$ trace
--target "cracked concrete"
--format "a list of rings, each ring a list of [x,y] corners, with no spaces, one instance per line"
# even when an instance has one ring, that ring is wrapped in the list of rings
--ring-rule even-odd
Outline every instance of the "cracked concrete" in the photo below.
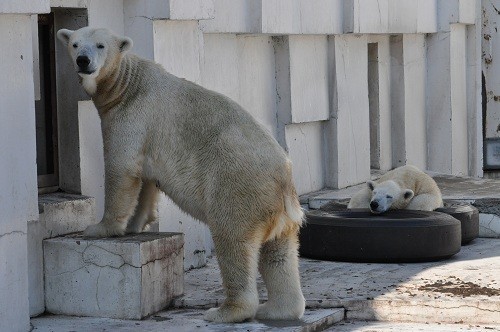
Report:
[[[210,323],[203,320],[204,310],[190,310],[182,309],[159,312],[141,321],[131,321],[101,318],[54,316],[47,316],[36,318],[31,320],[34,332],[61,332],[74,331],[83,332],[106,331],[118,331],[129,332],[142,331],[146,332],[161,331],[189,332],[194,331],[205,331],[232,332],[236,330],[247,331],[262,331],[299,332],[320,331],[324,328],[342,320],[344,316],[344,309],[328,309],[308,310],[302,320],[280,322],[274,321],[252,321],[239,324],[222,324]]]
[[[397,322],[436,323],[453,323],[461,321],[465,324],[500,324],[500,296],[493,292],[500,291],[500,239],[476,239],[470,245],[462,247],[461,252],[448,260],[429,263],[407,264],[369,264],[330,262],[305,259],[300,259],[300,268],[304,293],[308,308],[329,308],[342,307],[346,309],[346,318],[356,320],[377,320]],[[212,259],[205,268],[188,271],[185,278],[185,296],[175,299],[174,306],[182,308],[209,308],[220,304],[223,298],[223,290],[216,262]],[[426,289],[425,285],[431,285],[438,282],[451,282],[453,287],[460,288],[463,283],[470,283],[493,290],[492,295],[474,294],[465,297],[460,295]],[[260,279],[258,285],[261,300],[266,298],[266,292]]]
[[[77,233],[44,241],[46,308],[48,312],[59,314],[94,316],[128,319],[139,319],[165,308],[175,296],[179,296],[183,291],[183,261],[182,257],[183,243],[183,235],[176,233],[144,233],[117,238],[86,239]]]
[[[4,237],[5,236],[11,235],[14,234],[25,235],[28,233],[21,231],[12,231],[10,232],[5,233],[1,234],[0,233],[0,238]]]

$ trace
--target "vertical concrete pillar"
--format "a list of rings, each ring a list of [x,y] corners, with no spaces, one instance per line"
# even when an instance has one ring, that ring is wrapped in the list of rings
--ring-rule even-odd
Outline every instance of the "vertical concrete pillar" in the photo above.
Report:
[[[440,32],[428,36],[427,58],[428,62],[427,75],[427,111],[428,161],[428,168],[433,171],[457,175],[468,175],[468,135],[466,75],[467,71],[466,30],[465,24],[450,24],[450,32]]]
[[[375,169],[388,170],[392,169],[392,140],[391,117],[391,66],[390,43],[390,36],[386,35],[369,35],[368,61],[369,65],[368,73],[370,118],[370,145],[371,167]]]
[[[407,164],[412,164],[422,169],[426,169],[426,128],[425,95],[426,62],[425,41],[423,34],[407,34],[391,37],[391,78],[392,138],[393,166],[397,167]]]
[[[336,188],[342,188],[368,180],[370,176],[370,142],[368,84],[368,60],[367,37],[356,35],[338,35],[329,39],[330,85],[331,119],[326,125],[326,145],[328,149],[327,158],[326,185]]]
[[[29,323],[27,248],[27,222],[38,218],[37,199],[36,149],[33,70],[32,35],[30,15],[1,14],[0,19],[0,42],[3,60],[0,64],[0,70],[3,76],[0,82],[0,150],[2,154],[0,165],[2,172],[0,180],[0,331],[29,331]]]

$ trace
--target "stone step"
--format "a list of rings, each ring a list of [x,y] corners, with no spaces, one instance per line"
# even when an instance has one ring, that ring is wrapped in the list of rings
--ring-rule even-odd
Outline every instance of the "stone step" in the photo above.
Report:
[[[32,319],[31,323],[35,332],[59,332],[76,331],[80,332],[111,331],[131,332],[140,331],[148,332],[159,331],[173,331],[177,332],[206,331],[228,332],[239,331],[255,331],[306,332],[321,331],[344,319],[344,309],[329,309],[307,310],[301,320],[291,321],[253,321],[236,324],[223,324],[211,323],[203,320],[204,310],[197,310],[179,309],[181,310],[163,311],[141,321],[135,321],[100,318],[57,316],[44,316]]]
[[[45,303],[47,313],[127,319],[140,319],[166,308],[175,296],[183,294],[183,233],[142,233],[117,238],[83,239],[79,233],[45,240],[43,244],[45,265]]]
[[[418,331],[433,332],[444,332],[475,331],[479,332],[492,331],[500,331],[500,325],[468,324],[462,324],[458,322],[454,324],[426,323],[406,323],[388,322],[360,321],[344,321],[323,331],[334,332],[399,332],[403,331],[408,332]]]
[[[39,215],[39,219],[28,222],[28,266],[30,315],[33,316],[39,315],[45,311],[43,264],[43,240],[71,233],[82,231],[89,225],[96,223],[95,217],[96,213],[95,204],[95,199],[91,197],[58,192],[47,194],[39,195],[38,199]]]

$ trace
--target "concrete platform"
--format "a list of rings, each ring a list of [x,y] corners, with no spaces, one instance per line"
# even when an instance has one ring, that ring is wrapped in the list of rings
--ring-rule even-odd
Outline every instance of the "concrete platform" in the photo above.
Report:
[[[236,330],[247,331],[262,331],[305,332],[320,331],[344,319],[344,309],[326,309],[308,310],[302,320],[278,322],[268,321],[254,321],[238,324],[216,324],[203,321],[204,310],[191,310],[181,309],[161,312],[141,321],[122,320],[101,318],[58,316],[45,316],[31,320],[32,331],[41,332],[66,332],[70,331],[81,332],[110,331],[137,332],[135,331],[152,332],[169,331],[182,332],[203,331],[232,332]]]
[[[45,279],[45,303],[47,312],[58,314],[129,319],[140,319],[166,308],[173,298],[183,293],[183,233],[146,233],[136,234],[113,238],[91,239],[82,238],[81,234],[73,234],[50,239],[44,241]]]
[[[323,331],[334,332],[402,332],[400,331],[409,332],[417,331],[422,332],[448,332],[471,331],[477,332],[500,331],[500,325],[465,325],[457,323],[458,324],[426,324],[404,323],[393,323],[365,321],[349,321],[347,322],[341,322]]]
[[[123,320],[100,318],[57,316],[44,316],[32,319],[33,331],[166,331],[233,331],[237,329],[253,331],[312,331],[325,329],[334,322],[338,322],[328,331],[500,331],[500,239],[476,239],[470,245],[462,247],[462,251],[451,259],[439,262],[411,264],[371,264],[328,262],[305,259],[299,260],[304,292],[307,302],[306,316],[302,323],[294,322],[278,326],[273,322],[253,322],[242,324],[212,324],[202,320],[204,310],[219,305],[223,298],[223,291],[219,272],[215,258],[210,259],[206,267],[189,271],[185,275],[185,296],[175,299],[174,304],[178,309],[161,312],[141,321]],[[266,292],[260,279],[259,288],[261,299],[266,299]],[[339,322],[346,317],[347,322]]]
[[[500,239],[476,239],[470,245],[462,247],[462,251],[447,261],[412,264],[371,264],[328,262],[301,259],[300,266],[303,288],[308,308],[329,308],[342,307],[346,309],[346,318],[353,320],[375,320],[395,322],[431,323],[500,324]],[[191,308],[208,308],[218,305],[224,297],[220,276],[216,262],[212,259],[205,268],[188,271],[185,276],[185,295],[173,301],[176,307]],[[262,282],[258,282],[261,298],[265,298],[266,294]]]
[[[430,172],[426,172],[433,177],[441,190],[444,199],[461,200],[472,204],[480,211],[480,224],[479,237],[500,238],[500,179],[485,179],[451,176]],[[349,187],[342,189],[326,189],[301,196],[301,203],[304,207],[312,209],[317,209],[331,201],[340,201],[349,200],[353,194],[360,190],[365,184],[363,183],[358,185]],[[372,171],[372,179],[377,179],[383,174],[379,171]]]

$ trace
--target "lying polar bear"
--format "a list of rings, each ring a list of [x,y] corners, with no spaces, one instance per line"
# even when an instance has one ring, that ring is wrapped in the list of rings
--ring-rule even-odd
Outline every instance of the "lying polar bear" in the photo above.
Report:
[[[402,209],[431,211],[443,206],[442,195],[435,181],[428,175],[421,171],[416,166],[406,165],[388,172],[376,181],[368,181],[367,186],[353,196],[348,205],[348,209],[357,208],[369,208],[374,213],[382,213],[390,209]]]
[[[160,65],[127,53],[132,46],[130,38],[117,36],[105,29],[85,28],[75,31],[60,29],[56,35],[67,47],[83,86],[92,99],[99,113],[103,135],[105,166],[105,212],[101,223],[86,228],[84,235],[90,237],[118,236],[130,232],[142,232],[145,226],[156,218],[156,206],[160,190],[167,194],[182,210],[207,224],[212,232],[226,296],[220,308],[209,309],[204,319],[219,322],[238,322],[255,317],[263,319],[296,319],[304,315],[305,301],[301,290],[298,266],[298,231],[302,223],[303,215],[292,179],[291,163],[283,149],[241,106],[224,96],[167,73]],[[256,278],[258,268],[268,289],[268,302],[259,306]]]

